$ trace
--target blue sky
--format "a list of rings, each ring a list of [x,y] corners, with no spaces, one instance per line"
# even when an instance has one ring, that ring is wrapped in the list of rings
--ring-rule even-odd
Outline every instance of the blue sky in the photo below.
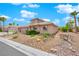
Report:
[[[28,4],[24,3],[0,3],[0,16],[3,16],[7,18],[7,21],[5,21],[5,25],[8,25],[9,23],[16,22],[16,24],[19,24],[20,26],[24,26],[30,23],[30,21],[34,18],[40,18],[46,21],[52,22],[53,23],[59,26],[64,26],[67,22],[69,20],[74,18],[70,16],[70,13],[74,11],[74,10],[79,11],[79,4],[75,3],[70,4],[68,3],[57,3],[59,4],[55,3],[26,3]],[[77,17],[79,16],[78,14]]]

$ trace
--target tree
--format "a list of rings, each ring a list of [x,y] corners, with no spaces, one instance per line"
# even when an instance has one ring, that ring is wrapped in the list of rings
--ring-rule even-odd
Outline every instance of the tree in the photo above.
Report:
[[[75,32],[77,32],[77,25],[76,20],[76,16],[79,12],[73,11],[75,12],[70,13],[70,15],[74,17],[74,21],[75,27]]]
[[[4,23],[7,19],[4,17],[0,17],[0,21],[3,22],[2,30],[4,31]]]
[[[13,25],[16,25],[15,21],[14,23],[13,21]]]
[[[10,23],[9,23],[10,26],[14,24]]]
[[[73,29],[74,20],[70,20],[64,25],[66,26],[60,27],[59,28],[60,30],[64,32],[73,32],[72,27]]]
[[[19,26],[19,24],[16,25]]]

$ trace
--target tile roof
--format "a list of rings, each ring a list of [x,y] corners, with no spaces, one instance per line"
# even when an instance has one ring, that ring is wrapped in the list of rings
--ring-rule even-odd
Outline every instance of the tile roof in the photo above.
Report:
[[[50,22],[42,22],[38,23],[32,23],[26,26],[30,26],[41,25],[47,25],[51,24],[57,27],[56,25]]]

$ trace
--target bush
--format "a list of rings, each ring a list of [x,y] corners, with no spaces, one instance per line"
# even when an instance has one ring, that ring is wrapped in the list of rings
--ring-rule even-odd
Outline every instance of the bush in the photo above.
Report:
[[[68,32],[66,31],[70,32],[73,32],[73,29],[70,28],[70,29],[66,27],[60,27],[59,30],[61,30],[63,32]]]
[[[0,29],[0,32],[2,32],[2,29]]]
[[[79,31],[79,27],[77,27],[78,33]]]
[[[45,32],[44,34],[43,32],[43,37],[47,38],[49,35],[49,33]]]
[[[38,32],[34,30],[26,30],[26,34],[29,35],[36,35],[40,33],[41,32]]]
[[[61,27],[60,30],[63,32],[67,32],[68,30],[69,29],[65,27]]]
[[[69,32],[73,32],[73,29],[69,29]]]

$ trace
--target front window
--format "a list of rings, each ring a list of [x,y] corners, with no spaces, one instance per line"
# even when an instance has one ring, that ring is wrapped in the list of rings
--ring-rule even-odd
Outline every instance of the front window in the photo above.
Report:
[[[43,30],[47,30],[47,27],[43,27]]]
[[[33,26],[33,30],[36,30],[38,28],[34,27]]]
[[[25,29],[28,30],[28,28]]]

